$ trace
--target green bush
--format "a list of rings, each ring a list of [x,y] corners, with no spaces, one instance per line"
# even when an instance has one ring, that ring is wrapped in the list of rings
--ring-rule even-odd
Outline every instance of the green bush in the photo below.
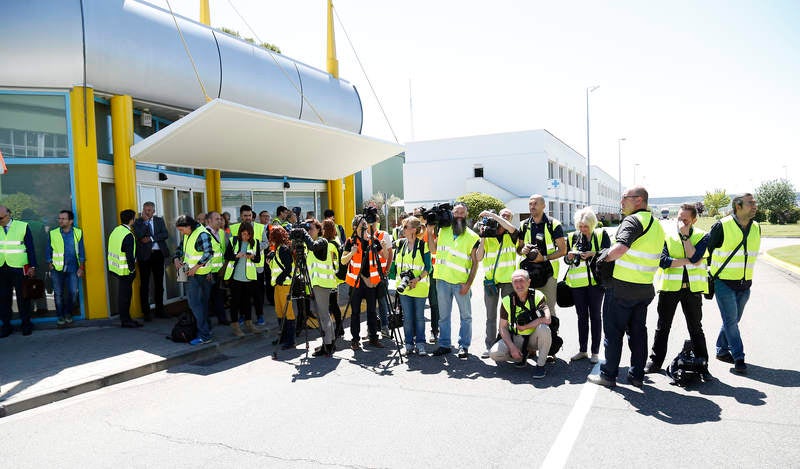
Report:
[[[768,218],[764,210],[758,209],[754,218],[755,221],[759,223],[763,223]]]
[[[462,195],[455,200],[458,202],[462,202],[468,207],[468,218],[472,220],[477,219],[480,213],[485,210],[495,210],[497,213],[505,207],[505,203],[499,199],[483,193],[475,192]]]

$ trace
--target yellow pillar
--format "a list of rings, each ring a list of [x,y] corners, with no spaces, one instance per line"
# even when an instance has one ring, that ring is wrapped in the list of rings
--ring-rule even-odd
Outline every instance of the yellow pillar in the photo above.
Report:
[[[98,181],[98,163],[93,88],[75,87],[70,92],[70,102],[77,216],[77,220],[83,232],[86,257],[84,283],[84,310],[87,319],[100,319],[109,317],[106,299],[108,288],[107,284],[105,243],[101,221],[100,192]]]
[[[343,221],[345,216],[344,203],[344,196],[342,179],[335,179],[333,180],[329,180],[327,185],[328,191],[328,207],[334,210],[337,222],[344,225]]]
[[[222,207],[221,190],[221,178],[219,170],[206,169],[206,196],[208,211],[221,211]],[[208,0],[200,0],[200,15],[199,19],[202,24],[210,26],[210,9]]]
[[[112,96],[110,101],[111,109],[114,164],[114,181],[117,206],[116,223],[120,222],[118,215],[122,210],[129,209],[137,211],[137,197],[135,161],[131,158],[130,148],[133,144],[133,110],[132,97],[128,95]],[[133,286],[133,292],[130,310],[133,317],[142,317],[139,297],[139,277],[136,276]]]
[[[355,175],[351,175],[344,178],[345,185],[344,190],[344,221],[343,225],[351,223],[352,220],[356,213],[355,198]]]

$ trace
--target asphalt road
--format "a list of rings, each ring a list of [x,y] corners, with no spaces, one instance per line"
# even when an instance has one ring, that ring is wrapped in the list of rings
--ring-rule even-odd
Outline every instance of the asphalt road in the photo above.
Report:
[[[520,369],[477,358],[483,348],[482,292],[473,288],[473,356],[466,360],[449,357],[410,357],[403,365],[392,359],[393,349],[339,350],[333,358],[304,360],[301,348],[272,361],[270,344],[261,343],[234,349],[227,355],[183,366],[0,420],[3,466],[16,468],[63,467],[416,467],[800,467],[800,427],[798,423],[800,331],[799,279],[759,260],[754,287],[741,324],[749,366],[748,376],[731,374],[729,365],[712,359],[710,370],[719,379],[687,389],[671,386],[665,375],[648,375],[643,391],[622,383],[614,391],[585,382],[593,367],[587,360],[571,364],[565,361],[578,350],[574,309],[559,310],[566,346],[544,380],[531,380],[531,367]],[[704,324],[711,352],[720,324],[716,303],[706,301]],[[672,328],[668,358],[675,356],[688,333],[679,313]],[[656,320],[654,300],[647,320],[651,342]],[[627,367],[629,356],[625,350],[621,364]]]

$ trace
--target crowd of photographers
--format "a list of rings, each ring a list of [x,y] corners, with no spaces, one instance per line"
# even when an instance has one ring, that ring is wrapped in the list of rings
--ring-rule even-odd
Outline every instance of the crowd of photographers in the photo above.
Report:
[[[193,345],[211,341],[209,314],[217,316],[219,324],[229,324],[236,336],[263,331],[264,298],[274,306],[281,327],[274,345],[291,350],[301,330],[318,326],[323,342],[313,355],[330,356],[336,349],[336,339],[344,337],[343,320],[350,311],[350,348],[360,351],[362,344],[383,349],[382,339],[391,338],[410,355],[427,356],[425,304],[430,304],[432,355],[441,356],[455,352],[458,358],[467,359],[472,341],[471,289],[482,263],[486,337],[481,357],[525,367],[533,359],[533,377],[541,379],[563,345],[556,306],[575,306],[578,329],[577,353],[569,359],[599,362],[601,338],[605,337],[605,359],[599,375],[590,375],[590,381],[607,386],[615,385],[624,335],[628,335],[631,354],[628,382],[641,387],[645,373],[660,371],[666,356],[666,342],[677,305],[682,304],[692,342],[686,342],[696,374],[710,380],[707,366],[708,354],[702,329],[701,295],[713,284],[724,293],[720,304],[725,322],[717,340],[717,359],[736,363],[734,372],[746,371],[738,323],[749,289],[753,266],[746,259],[757,251],[758,234],[750,235],[749,194],[735,199],[733,218],[750,243],[742,268],[738,262],[727,269],[721,254],[737,255],[737,232],[726,217],[708,234],[692,227],[697,215],[688,204],[680,209],[676,233],[666,232],[647,209],[647,192],[642,186],[628,190],[621,202],[624,217],[614,240],[600,226],[590,206],[579,210],[574,219],[575,232],[566,233],[561,223],[545,214],[545,199],[536,193],[529,198],[529,217],[515,227],[511,210],[483,211],[474,226],[467,226],[467,207],[461,202],[416,209],[412,215],[403,215],[391,234],[379,228],[377,209],[371,205],[353,219],[349,237],[329,209],[320,223],[310,211],[302,223],[300,208],[279,207],[271,224],[269,213],[262,211],[257,223],[251,206],[241,206],[238,223],[228,224],[229,218],[212,211],[204,216],[204,225],[186,215],[175,222],[183,237],[174,261],[187,286],[188,301],[199,327]],[[659,291],[659,319],[650,362],[645,364],[647,350],[646,309]],[[725,248],[712,255],[713,280],[706,279],[706,247]],[[459,314],[458,340],[453,348],[451,326],[454,302]],[[348,292],[345,313],[340,308],[339,291]],[[366,312],[367,336],[361,337],[361,312]],[[225,315],[226,291],[229,295],[231,321]],[[738,316],[727,312],[738,308]]]

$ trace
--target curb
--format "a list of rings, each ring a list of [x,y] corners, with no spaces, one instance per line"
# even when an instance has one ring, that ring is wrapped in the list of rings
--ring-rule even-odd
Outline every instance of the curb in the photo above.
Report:
[[[765,251],[762,255],[765,260],[771,264],[775,266],[783,269],[798,275],[800,275],[800,267],[799,267],[776,258],[770,255]]]
[[[214,356],[221,353],[225,350],[267,338],[268,333],[262,333],[257,335],[249,335],[241,338],[237,337],[199,347],[190,347],[186,351],[168,356],[160,360],[142,365],[106,376],[102,376],[80,383],[8,404],[0,406],[0,418],[8,416],[103,388],[135,379],[179,365]]]

